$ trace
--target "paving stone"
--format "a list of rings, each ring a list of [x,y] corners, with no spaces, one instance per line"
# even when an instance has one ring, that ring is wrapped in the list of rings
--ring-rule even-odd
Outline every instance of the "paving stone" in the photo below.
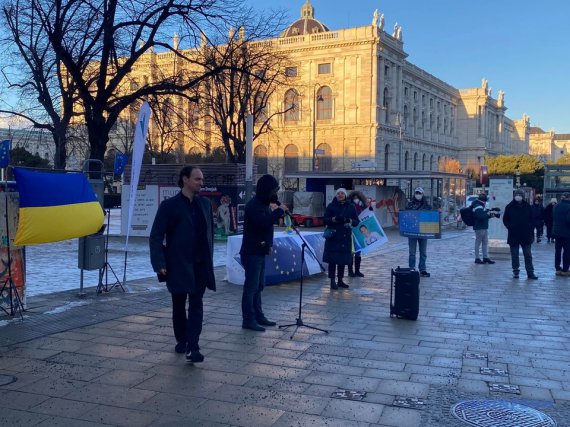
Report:
[[[70,418],[80,418],[82,414],[97,407],[97,404],[68,399],[56,398],[50,398],[33,407],[32,412],[55,416],[64,416]]]
[[[354,421],[360,421],[372,423],[378,422],[385,407],[384,405],[357,401],[333,399],[325,409],[324,413],[329,417],[344,419]]]
[[[417,410],[411,409],[393,407],[385,407],[380,418],[379,423],[384,425],[398,427],[421,427],[421,414]]]

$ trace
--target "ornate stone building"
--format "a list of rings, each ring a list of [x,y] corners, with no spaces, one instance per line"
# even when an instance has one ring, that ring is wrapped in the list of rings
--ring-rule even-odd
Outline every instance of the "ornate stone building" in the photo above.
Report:
[[[458,89],[411,63],[404,48],[402,27],[396,24],[390,35],[386,30],[384,16],[375,11],[370,25],[333,31],[316,19],[314,7],[307,0],[301,9],[301,17],[287,28],[279,37],[254,43],[286,56],[289,60],[283,70],[287,81],[275,91],[268,104],[266,112],[287,111],[272,118],[272,131],[255,139],[254,154],[260,172],[267,171],[281,177],[296,171],[316,172],[360,170],[364,169],[385,172],[437,171],[442,160],[457,159],[463,167],[481,164],[486,155],[528,153],[530,123],[526,115],[519,120],[507,118],[504,93],[500,91],[495,99],[485,79],[477,88]],[[180,66],[174,53],[152,53],[139,62],[133,74],[133,84],[139,84],[153,78],[154,70],[174,70]],[[196,116],[197,106],[185,101],[178,106],[184,112],[178,117],[187,117],[214,147],[221,144],[210,121]],[[185,137],[178,142],[184,152],[198,153],[202,148]]]
[[[530,132],[530,154],[539,156],[543,162],[556,162],[563,156],[570,153],[570,134],[558,134],[552,129],[548,131],[545,131],[539,127],[531,127]]]

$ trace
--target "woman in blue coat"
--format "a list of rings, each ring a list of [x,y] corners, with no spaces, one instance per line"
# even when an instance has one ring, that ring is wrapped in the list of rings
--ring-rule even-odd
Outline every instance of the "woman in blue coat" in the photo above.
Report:
[[[359,221],[356,212],[354,205],[348,201],[348,194],[345,188],[339,188],[335,194],[335,198],[326,208],[324,217],[324,221],[328,228],[333,230],[332,236],[326,239],[323,256],[323,262],[328,263],[328,275],[330,282],[331,289],[348,288],[349,286],[343,281],[345,266],[351,264],[352,260],[352,227],[357,225]],[[335,283],[335,271],[339,281]]]

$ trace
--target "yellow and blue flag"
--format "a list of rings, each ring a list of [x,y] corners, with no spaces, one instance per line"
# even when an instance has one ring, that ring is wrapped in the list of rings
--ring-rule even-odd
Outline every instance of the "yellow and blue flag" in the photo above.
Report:
[[[14,168],[14,173],[20,198],[19,219],[18,226],[14,243],[18,245],[27,245],[54,242],[90,235],[98,231],[104,223],[104,213],[90,184],[83,173],[53,173],[41,172],[19,168]]]
[[[11,140],[4,140],[0,142],[0,168],[4,168],[8,167],[10,160],[10,158]]]

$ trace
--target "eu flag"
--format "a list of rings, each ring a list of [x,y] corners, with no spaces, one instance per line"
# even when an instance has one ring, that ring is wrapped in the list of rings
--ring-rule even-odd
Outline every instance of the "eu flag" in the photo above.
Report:
[[[0,168],[4,168],[8,167],[10,160],[10,158],[11,140],[4,140],[0,142]]]
[[[113,171],[115,175],[122,175],[126,166],[128,162],[129,156],[128,154],[116,153],[115,158],[114,167],[114,171]]]

